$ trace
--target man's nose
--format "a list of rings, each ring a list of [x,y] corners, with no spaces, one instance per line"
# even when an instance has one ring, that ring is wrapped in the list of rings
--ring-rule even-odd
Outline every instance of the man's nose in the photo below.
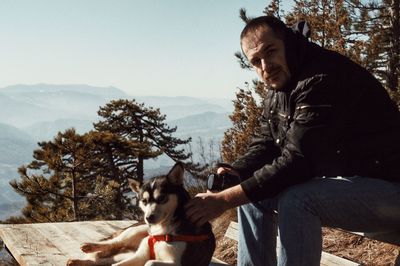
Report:
[[[264,58],[262,59],[261,60],[261,64],[262,70],[268,72],[269,68],[270,70],[270,65],[268,61]]]

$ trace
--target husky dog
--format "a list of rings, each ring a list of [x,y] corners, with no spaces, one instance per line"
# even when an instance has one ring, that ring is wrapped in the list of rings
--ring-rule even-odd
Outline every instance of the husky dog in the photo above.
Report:
[[[185,216],[184,205],[191,198],[183,186],[184,169],[182,163],[177,163],[167,175],[152,178],[143,184],[130,179],[130,187],[138,193],[140,206],[144,213],[145,223],[127,228],[108,239],[99,242],[82,244],[81,250],[86,253],[90,253],[92,257],[85,260],[71,259],[66,264],[70,266],[99,265],[111,265],[154,266],[158,265],[209,266],[215,247],[215,239],[209,223],[199,228],[193,225]]]

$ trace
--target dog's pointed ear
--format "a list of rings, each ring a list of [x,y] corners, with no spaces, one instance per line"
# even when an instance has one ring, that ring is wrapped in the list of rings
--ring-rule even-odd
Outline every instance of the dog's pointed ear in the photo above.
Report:
[[[172,184],[177,185],[183,185],[184,171],[183,163],[181,162],[177,162],[170,171],[167,176],[168,179]]]
[[[140,188],[142,184],[143,183],[135,179],[129,178],[128,179],[128,183],[130,187],[134,192],[139,193]]]

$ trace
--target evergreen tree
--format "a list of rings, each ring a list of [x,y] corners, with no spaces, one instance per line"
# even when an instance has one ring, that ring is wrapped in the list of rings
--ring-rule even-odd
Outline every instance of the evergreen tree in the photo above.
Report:
[[[127,181],[128,178],[136,178],[137,174],[138,158],[139,154],[145,154],[149,155],[153,154],[147,143],[139,143],[134,140],[130,140],[109,132],[104,132],[92,131],[85,134],[85,141],[92,144],[91,149],[87,151],[87,155],[91,158],[93,168],[91,170],[98,178],[96,187],[94,193],[96,195],[108,195],[107,206],[105,213],[112,213],[116,219],[129,218],[137,219],[139,210],[136,205],[132,205],[132,194]]]
[[[136,174],[135,178],[138,180],[143,180],[143,166],[144,160],[156,157],[163,153],[175,161],[186,161],[191,155],[185,153],[184,149],[178,147],[188,143],[192,140],[190,139],[182,140],[171,135],[176,131],[176,127],[170,128],[165,122],[166,116],[161,114],[159,109],[154,109],[151,107],[145,107],[144,104],[140,104],[133,100],[124,100],[120,100],[112,101],[97,111],[102,120],[94,124],[95,129],[100,132],[109,132],[116,135],[149,148],[141,151],[141,148],[136,155],[137,161],[135,166],[136,170]]]
[[[328,49],[334,50],[347,56],[363,66],[376,75],[390,91],[397,92],[399,87],[400,61],[400,20],[399,18],[400,0],[363,1],[357,0],[316,0],[296,1],[292,11],[284,17],[289,25],[300,20],[305,20],[311,25],[312,31],[311,40]]]
[[[128,218],[137,219],[140,213],[137,207],[131,202],[132,194],[126,183],[126,177],[133,175],[133,169],[135,155],[147,148],[134,142],[125,140],[109,133],[91,132],[81,135],[77,134],[74,129],[69,129],[62,133],[58,133],[54,140],[39,143],[40,148],[34,151],[34,160],[26,166],[20,166],[19,171],[21,181],[13,180],[10,184],[18,193],[26,197],[28,204],[22,210],[23,215],[32,222],[48,222],[71,221],[102,219],[119,219]]]
[[[269,5],[264,9],[263,13],[270,16],[274,16],[280,19],[284,16],[285,13],[284,10],[281,9],[281,0],[271,0]]]
[[[69,129],[64,132],[57,135],[53,141],[46,141],[38,143],[40,148],[34,151],[33,155],[34,159],[31,163],[20,167],[18,171],[22,180],[18,182],[14,180],[9,183],[17,192],[26,197],[28,204],[22,211],[25,217],[36,222],[73,221],[85,219],[84,208],[81,208],[82,201],[85,197],[85,191],[90,191],[95,182],[86,182],[93,179],[94,175],[86,170],[91,168],[91,163],[86,155],[86,151],[91,148],[84,141],[82,136],[76,133],[74,129]]]
[[[250,142],[254,135],[259,131],[260,125],[259,120],[262,113],[262,103],[266,95],[266,89],[263,82],[253,81],[253,88],[240,89],[236,94],[236,98],[234,101],[234,111],[230,116],[233,126],[224,133],[221,150],[222,157],[224,162],[230,163],[236,160],[237,158],[245,153]]]
[[[294,0],[295,4],[291,12],[288,13],[285,17],[286,23],[290,25],[303,20],[307,22],[312,29],[310,39],[314,42],[327,49],[333,50],[347,56],[357,62],[361,63],[361,56],[360,54],[364,43],[354,31],[353,23],[347,4],[342,0],[312,0],[300,1]]]
[[[354,20],[357,24],[357,29],[362,36],[367,36],[366,47],[364,53],[364,66],[376,75],[385,85],[389,91],[399,93],[400,57],[400,0],[363,1],[355,0],[348,0],[348,5],[352,8]]]
[[[127,178],[135,178],[143,181],[143,160],[155,158],[164,152],[174,160],[184,160],[189,158],[192,154],[185,154],[183,149],[177,149],[178,145],[187,144],[190,140],[182,140],[172,137],[177,128],[169,128],[164,122],[165,118],[158,109],[147,108],[142,104],[138,104],[134,101],[121,100],[111,102],[99,110],[99,114],[103,119],[95,124],[96,129],[82,135],[77,134],[74,129],[69,129],[62,133],[61,132],[51,141],[39,142],[39,149],[34,151],[34,159],[30,164],[19,167],[20,181],[14,180],[9,183],[17,192],[26,197],[28,204],[22,211],[27,221],[40,222],[73,221],[99,219],[119,219],[128,218],[139,219],[140,211],[134,202],[135,198],[127,183]],[[189,167],[195,164],[188,164],[189,168],[201,170],[201,168]]]

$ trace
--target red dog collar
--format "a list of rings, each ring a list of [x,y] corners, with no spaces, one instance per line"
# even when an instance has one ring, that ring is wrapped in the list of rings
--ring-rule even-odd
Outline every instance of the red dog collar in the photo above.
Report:
[[[180,241],[187,242],[194,242],[201,241],[209,239],[209,235],[170,235],[166,234],[168,235],[153,235],[155,236],[150,235],[148,239],[148,243],[150,250],[150,260],[154,260],[155,258],[154,244],[159,241],[172,242],[176,242]]]

